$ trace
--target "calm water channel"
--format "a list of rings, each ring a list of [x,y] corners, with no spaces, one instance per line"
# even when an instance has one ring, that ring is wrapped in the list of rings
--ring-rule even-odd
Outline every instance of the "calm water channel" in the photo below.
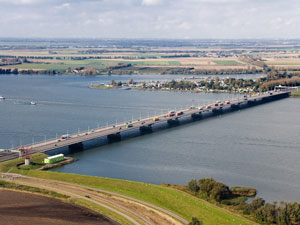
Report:
[[[116,178],[154,183],[157,184],[164,183],[186,184],[191,178],[212,177],[229,185],[251,186],[258,189],[260,196],[270,201],[277,200],[300,201],[300,121],[299,117],[300,107],[300,99],[294,99],[290,98],[205,120],[135,138],[73,154],[79,161],[54,170],[58,171]],[[60,135],[105,125],[142,116],[194,104],[205,103],[232,97],[227,94],[198,94],[174,92],[119,90],[98,90],[86,88],[93,83],[108,82],[112,79],[119,80],[140,80],[171,79],[171,76],[105,76],[91,77],[69,76],[0,76],[0,95],[7,97],[5,101],[0,101],[0,149],[40,141]],[[37,101],[36,106],[17,104],[16,101]]]

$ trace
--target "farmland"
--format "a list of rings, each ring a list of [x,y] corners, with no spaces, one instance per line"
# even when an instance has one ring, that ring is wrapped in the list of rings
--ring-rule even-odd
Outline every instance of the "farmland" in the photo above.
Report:
[[[23,40],[21,39],[16,41],[0,40],[0,69],[3,69],[2,73],[9,73],[14,70],[14,74],[20,73],[71,74],[91,75],[114,74],[219,74],[232,74],[265,73],[272,67],[282,70],[300,70],[300,60],[299,56],[300,52],[297,43],[274,43],[271,41],[245,41],[242,48],[233,41],[226,43],[215,41],[179,41],[173,40],[168,42],[161,40],[119,40],[69,40],[69,42],[57,40],[51,40],[51,42],[47,42],[40,40]],[[265,47],[263,48],[259,47],[255,48],[256,45]]]

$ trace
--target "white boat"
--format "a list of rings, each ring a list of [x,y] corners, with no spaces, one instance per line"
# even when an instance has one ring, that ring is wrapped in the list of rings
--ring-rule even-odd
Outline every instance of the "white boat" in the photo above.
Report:
[[[0,100],[5,100],[5,97],[1,96],[0,95]]]
[[[36,105],[36,102],[31,101],[30,104],[32,105]]]

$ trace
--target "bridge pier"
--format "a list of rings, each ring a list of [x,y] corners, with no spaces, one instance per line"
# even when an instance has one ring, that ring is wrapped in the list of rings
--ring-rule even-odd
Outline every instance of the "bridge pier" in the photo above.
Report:
[[[69,151],[72,152],[76,152],[84,150],[83,149],[83,143],[81,142],[77,143],[67,146],[69,147]]]
[[[233,104],[231,106],[232,111],[233,110],[239,110],[240,109],[240,105],[238,104],[239,105]]]
[[[220,108],[214,108],[212,109],[212,113],[216,115],[223,114],[223,110],[221,106]]]
[[[250,100],[247,102],[248,106],[254,106],[258,104],[259,103],[255,100],[257,99],[253,100]]]
[[[174,118],[176,119],[169,119],[167,122],[169,126],[175,126],[179,125],[179,121],[178,118]]]
[[[203,116],[201,112],[197,113],[195,113],[191,115],[191,118],[194,120],[199,120],[203,118]]]
[[[111,143],[121,141],[121,136],[120,132],[117,133],[108,135],[107,138],[109,143]]]
[[[141,133],[142,134],[151,133],[152,131],[152,124],[147,125],[149,126],[143,126],[139,128],[139,129]]]

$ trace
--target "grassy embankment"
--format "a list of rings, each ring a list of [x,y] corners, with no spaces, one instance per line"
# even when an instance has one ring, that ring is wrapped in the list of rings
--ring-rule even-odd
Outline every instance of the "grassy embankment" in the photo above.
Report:
[[[291,92],[290,96],[293,97],[300,97],[300,90],[296,91]]]
[[[68,182],[106,190],[122,194],[136,198],[156,205],[169,210],[189,220],[193,217],[199,218],[205,225],[212,224],[256,224],[239,215],[210,203],[183,192],[162,186],[144,183],[122,180],[73,174],[68,174],[55,172],[32,170],[34,169],[18,169],[15,165],[21,161],[18,159],[0,164],[0,171],[5,172],[9,171],[13,173],[17,173],[25,175],[39,178],[56,180]],[[42,158],[42,154],[38,154],[37,159]],[[85,205],[91,207],[91,204],[83,203]],[[79,203],[82,200],[75,200]]]

